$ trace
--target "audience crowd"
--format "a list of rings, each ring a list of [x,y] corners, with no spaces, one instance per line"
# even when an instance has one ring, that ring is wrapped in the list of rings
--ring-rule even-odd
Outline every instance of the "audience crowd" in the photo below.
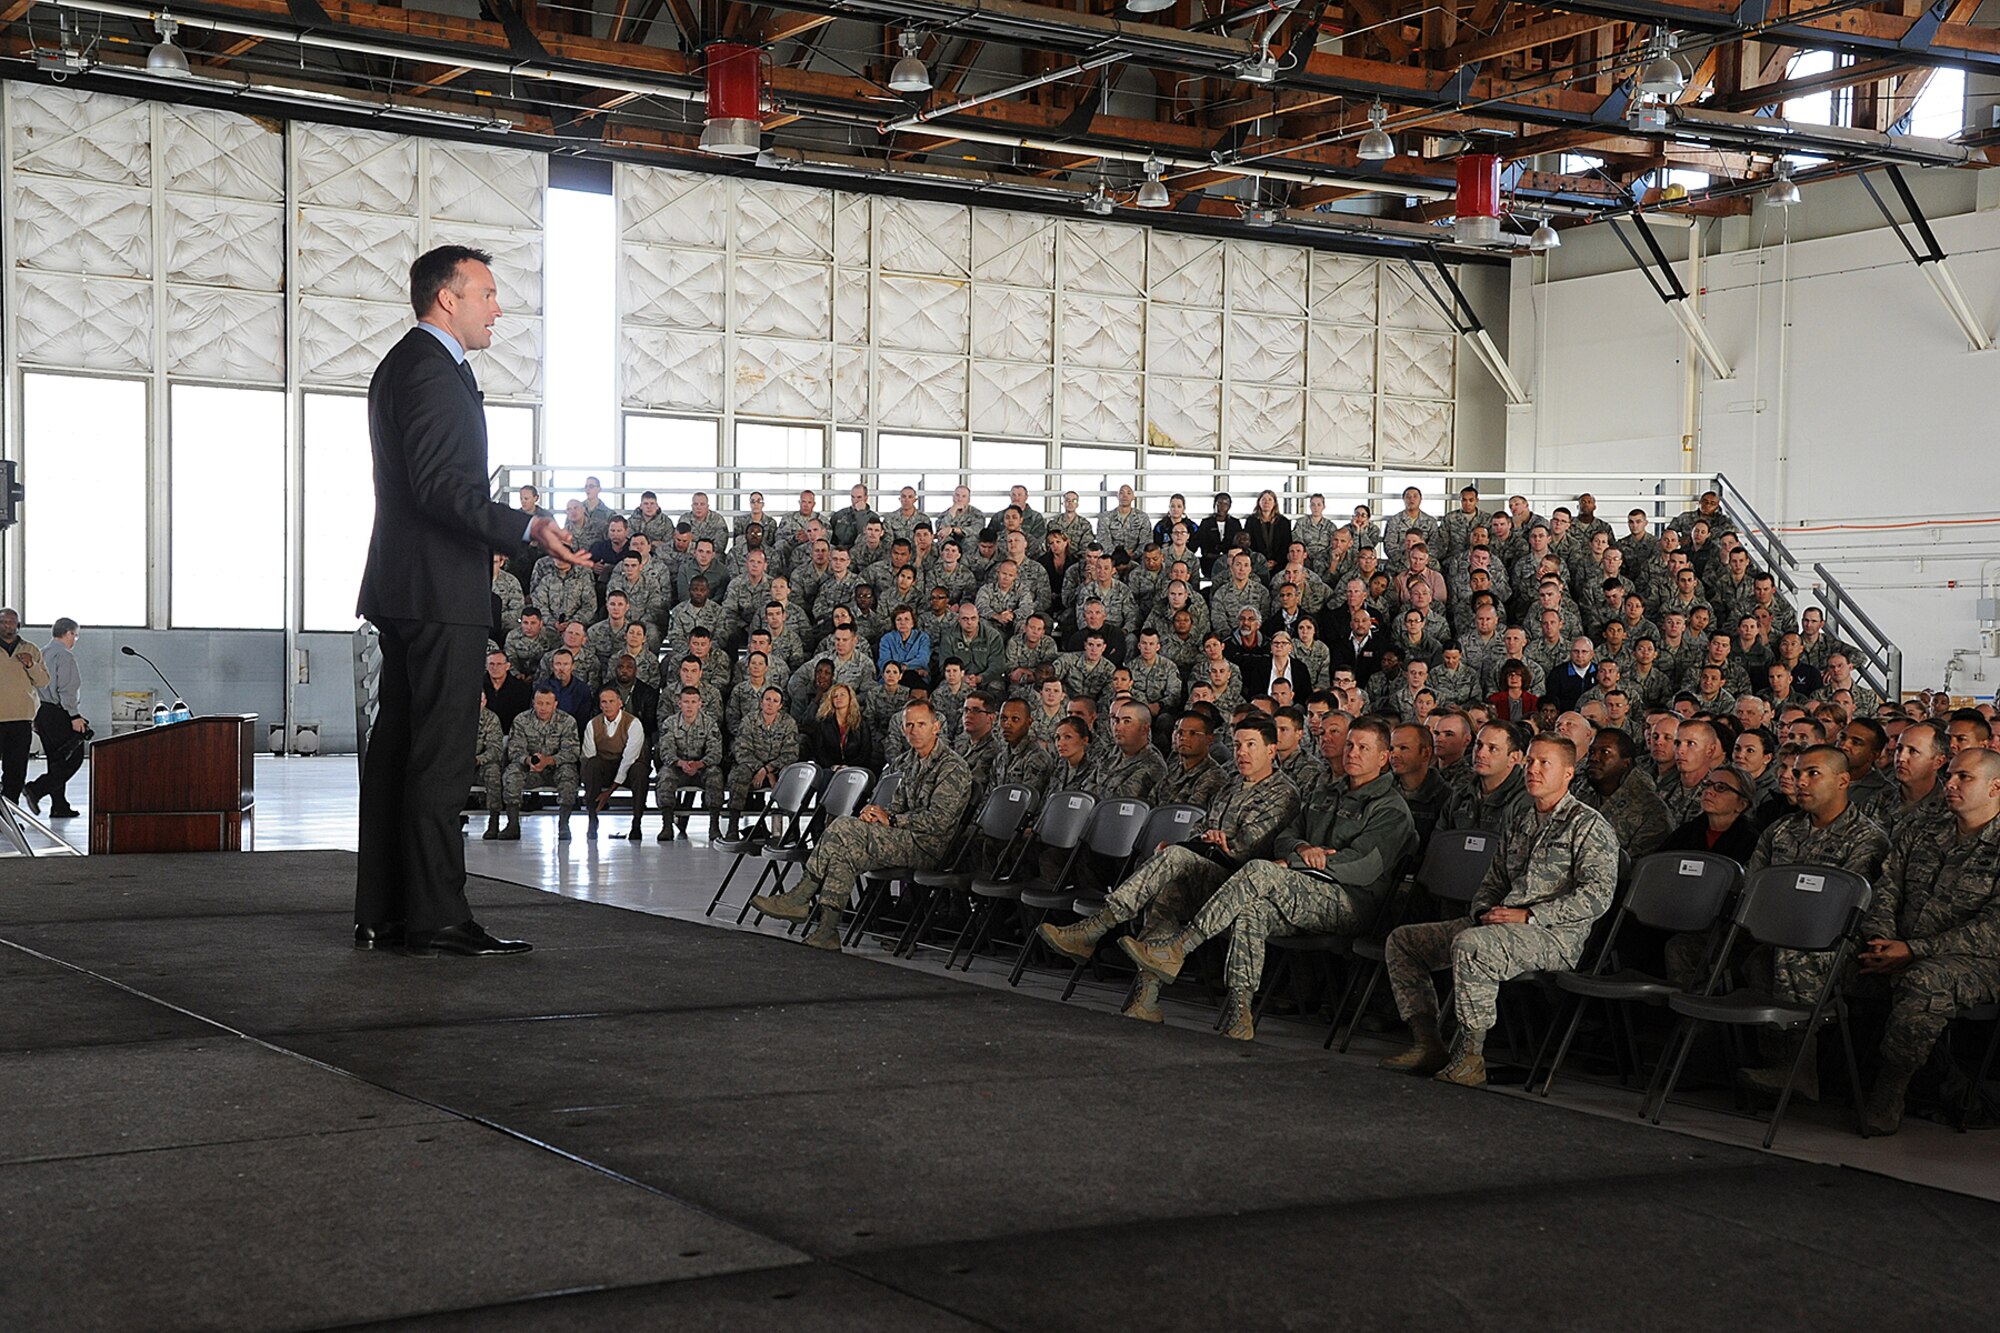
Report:
[[[752,492],[747,512],[724,516],[699,492],[676,518],[648,491],[630,513],[608,505],[593,477],[564,520],[596,569],[562,568],[530,547],[497,556],[478,758],[490,839],[517,839],[527,793],[550,794],[564,839],[580,793],[591,834],[623,790],[637,840],[650,805],[671,841],[698,807],[712,835],[738,826],[795,759],[902,773],[895,799],[832,826],[794,889],[756,900],[766,914],[812,923],[807,942],[838,949],[840,912],[861,870],[934,862],[992,784],[1202,806],[1209,814],[1193,841],[1141,859],[1092,916],[1040,927],[1030,942],[1084,960],[1114,940],[1137,970],[1125,1013],[1157,1022],[1160,990],[1203,942],[1227,938],[1225,1032],[1247,1039],[1269,937],[1367,931],[1437,829],[1485,829],[1500,841],[1469,913],[1394,929],[1386,970],[1413,1043],[1389,1066],[1476,1085],[1501,983],[1525,972],[1577,966],[1629,863],[1657,850],[1720,851],[1747,865],[1821,864],[1857,870],[1876,886],[1848,989],[1888,1008],[1866,1115],[1874,1131],[1895,1131],[1908,1088],[1956,1011],[2000,998],[2000,770],[1992,706],[1955,710],[1943,694],[1882,699],[1816,606],[1794,607],[1753,559],[1715,493],[1663,525],[1636,508],[1616,532],[1587,494],[1542,516],[1520,495],[1494,509],[1469,485],[1438,515],[1412,487],[1394,514],[1328,517],[1323,495],[1292,516],[1267,489],[1242,517],[1223,493],[1198,517],[1179,494],[1157,518],[1124,485],[1094,520],[1067,491],[1059,514],[1040,513],[1022,485],[990,516],[960,486],[942,511],[926,514],[909,486],[881,513],[861,485],[831,514],[809,489],[781,516]],[[1786,998],[1812,1000],[1828,956],[1765,951],[1726,961]],[[1653,940],[1660,968],[1690,984],[1714,964],[1712,939]],[[1774,1092],[1799,1050],[1796,1036],[1741,1075],[1749,1092]],[[1444,1039],[1432,972],[1452,972],[1456,1036]],[[1806,1050],[1799,1089],[1817,1096],[1816,1066]]]

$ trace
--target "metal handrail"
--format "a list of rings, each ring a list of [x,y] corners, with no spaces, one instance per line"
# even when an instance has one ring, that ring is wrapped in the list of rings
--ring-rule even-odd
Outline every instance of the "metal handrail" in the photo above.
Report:
[[[1823,564],[1815,562],[1812,568],[1819,582],[1820,599],[1825,605],[1829,628],[1836,638],[1858,650],[1864,656],[1859,668],[1863,680],[1886,699],[1900,700],[1902,692],[1902,654],[1900,649],[1872,620]],[[1854,626],[1864,629],[1874,638],[1871,644],[1854,632]]]

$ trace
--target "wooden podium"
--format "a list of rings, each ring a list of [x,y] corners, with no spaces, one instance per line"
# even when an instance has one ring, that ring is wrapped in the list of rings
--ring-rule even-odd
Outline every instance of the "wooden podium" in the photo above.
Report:
[[[144,729],[96,741],[90,747],[90,855],[120,853],[242,851],[252,847],[255,714],[199,716],[184,722]]]

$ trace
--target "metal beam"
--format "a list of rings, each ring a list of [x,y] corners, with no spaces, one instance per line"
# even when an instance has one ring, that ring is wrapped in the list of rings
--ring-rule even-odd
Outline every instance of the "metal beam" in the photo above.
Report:
[[[1750,36],[1775,45],[1844,52],[1858,57],[1885,56],[1906,63],[1950,66],[1988,75],[2000,75],[2000,34],[1965,23],[1942,21],[1958,0],[1940,0],[1915,17],[1861,11],[1862,3],[1824,5],[1818,18],[1766,20],[1770,0],[1722,1],[1714,5],[1658,0],[1544,0],[1550,8],[1684,31],[1731,36]]]
[[[1609,223],[1614,234],[1628,251],[1676,321],[1680,324],[1697,353],[1719,380],[1734,379],[1733,369],[1714,342],[1690,302],[1688,292],[1642,215],[1630,219],[1649,253],[1643,255],[1627,235],[1620,219],[1612,218]]]
[[[1949,266],[1948,258],[1900,169],[1891,165],[1884,170],[1909,216],[1909,225],[1916,233],[1921,246],[1913,242],[1867,173],[1860,173],[1858,179],[1904,247],[1970,341],[1974,351],[1992,350],[1996,343],[1974,311]]]

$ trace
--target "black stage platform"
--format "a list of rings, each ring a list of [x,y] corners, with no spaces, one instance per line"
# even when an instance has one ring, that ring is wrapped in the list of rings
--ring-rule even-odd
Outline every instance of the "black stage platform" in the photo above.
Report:
[[[1397,1077],[1313,1050],[1243,1045],[796,946],[479,880],[473,901],[485,925],[536,943],[528,957],[471,961],[359,954],[348,947],[352,857],[342,852],[8,863],[0,885],[0,1328],[29,1329],[321,1328],[379,1321],[432,1328],[1056,1329],[1901,1327],[1990,1328],[1994,1204],[1506,1098]]]

